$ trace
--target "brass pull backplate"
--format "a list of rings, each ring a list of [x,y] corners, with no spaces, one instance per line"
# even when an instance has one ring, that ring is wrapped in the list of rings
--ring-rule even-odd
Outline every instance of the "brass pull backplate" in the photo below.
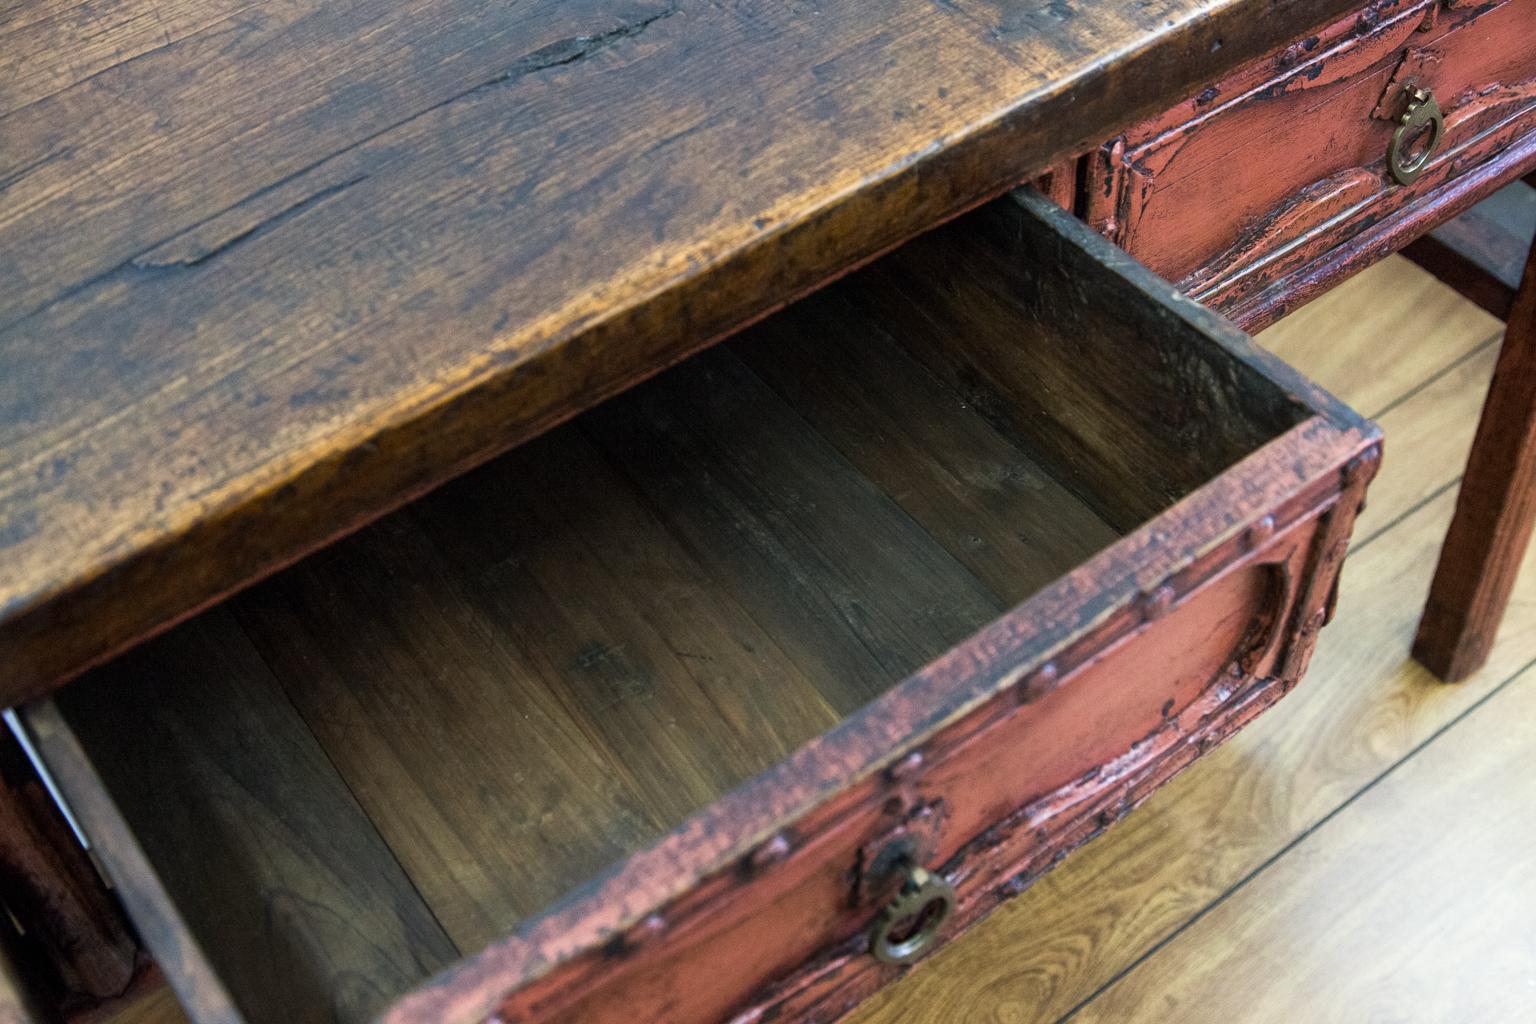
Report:
[[[1404,86],[1410,100],[1407,109],[1399,119],[1400,125],[1394,132],[1388,149],[1387,160],[1390,173],[1399,184],[1409,185],[1420,175],[1438,147],[1444,132],[1444,117],[1431,91],[1413,86]],[[1416,153],[1409,154],[1406,149],[1427,129],[1431,133],[1425,145]]]
[[[917,960],[931,948],[938,933],[954,910],[956,895],[950,883],[920,867],[908,863],[903,866],[904,882],[900,891],[877,915],[871,931],[871,953],[880,962],[890,964],[909,964]]]

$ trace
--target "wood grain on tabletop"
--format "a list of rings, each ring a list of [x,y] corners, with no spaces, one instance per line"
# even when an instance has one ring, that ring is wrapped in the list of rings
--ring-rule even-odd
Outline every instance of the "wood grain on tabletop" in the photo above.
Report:
[[[0,705],[13,702],[563,417],[869,255],[1015,182],[1347,7],[1345,0],[1165,0],[1045,5],[1008,1],[726,4],[696,0],[584,0],[489,6],[466,0],[258,3],[251,0],[126,0],[83,6],[45,0],[0,27],[0,522],[6,572],[0,579]]]
[[[1489,664],[1463,684],[1445,687],[1409,658],[1408,647],[1454,502],[1453,484],[1461,473],[1491,366],[1490,317],[1465,302],[1462,317],[1449,312],[1394,359],[1326,360],[1334,345],[1361,353],[1383,341],[1366,299],[1372,290],[1417,281],[1415,294],[1435,306],[1441,286],[1401,259],[1392,259],[1361,275],[1352,295],[1343,288],[1260,338],[1280,355],[1323,378],[1347,402],[1360,390],[1375,393],[1388,450],[1356,534],[1356,549],[1345,566],[1337,618],[1323,633],[1307,677],[1277,708],[1165,788],[1142,808],[852,1015],[854,1024],[946,1024],[1050,1022],[1071,1011],[1455,717],[1536,656],[1536,615],[1510,614]],[[1536,571],[1529,558],[1514,599],[1519,607],[1536,607]],[[1417,452],[1397,439],[1411,436],[1434,440]],[[1319,344],[1319,332],[1332,327],[1333,345]],[[1316,367],[1308,364],[1308,351],[1324,357]],[[1151,1008],[1140,1019],[1163,1019]]]

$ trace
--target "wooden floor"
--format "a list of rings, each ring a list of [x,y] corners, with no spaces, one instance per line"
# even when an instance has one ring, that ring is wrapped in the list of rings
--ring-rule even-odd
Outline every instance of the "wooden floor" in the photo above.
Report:
[[[1489,665],[1465,684],[1443,687],[1407,657],[1496,350],[1501,325],[1401,258],[1393,257],[1268,331],[1261,341],[1383,424],[1388,453],[1347,563],[1341,604],[1303,684],[1275,710],[1157,794],[1149,803],[855,1015],[858,1024],[1020,1024],[1057,1021],[1280,1022],[1491,1022],[1536,1020],[1536,602],[1536,548],[1528,562]],[[151,988],[117,1024],[170,1024],[181,1019],[163,990]]]

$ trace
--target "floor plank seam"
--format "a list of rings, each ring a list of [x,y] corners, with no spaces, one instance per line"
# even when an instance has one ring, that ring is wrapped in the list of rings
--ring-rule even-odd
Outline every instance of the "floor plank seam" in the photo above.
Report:
[[[1406,403],[1444,378],[1480,355],[1490,347],[1501,343],[1505,329],[1500,329],[1445,366],[1430,375],[1391,401],[1369,417],[1378,420]]]
[[[1438,487],[1385,524],[1352,543],[1349,550],[1349,557],[1353,557],[1370,544],[1413,516],[1448,492],[1458,487],[1462,480],[1463,474],[1457,474],[1455,477]]]

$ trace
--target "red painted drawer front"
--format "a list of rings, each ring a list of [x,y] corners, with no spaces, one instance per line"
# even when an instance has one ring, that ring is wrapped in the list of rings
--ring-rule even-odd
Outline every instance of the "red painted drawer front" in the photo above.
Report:
[[[1536,125],[1536,0],[1512,0],[1479,6],[1417,0],[1376,4],[1205,90],[1178,107],[1137,126],[1090,159],[1087,215],[1092,223],[1155,271],[1179,283],[1184,290],[1223,309],[1486,161],[1493,159]],[[1446,115],[1446,134],[1425,171],[1410,185],[1398,185],[1387,171],[1387,148],[1406,104],[1405,83],[1430,89]]]

